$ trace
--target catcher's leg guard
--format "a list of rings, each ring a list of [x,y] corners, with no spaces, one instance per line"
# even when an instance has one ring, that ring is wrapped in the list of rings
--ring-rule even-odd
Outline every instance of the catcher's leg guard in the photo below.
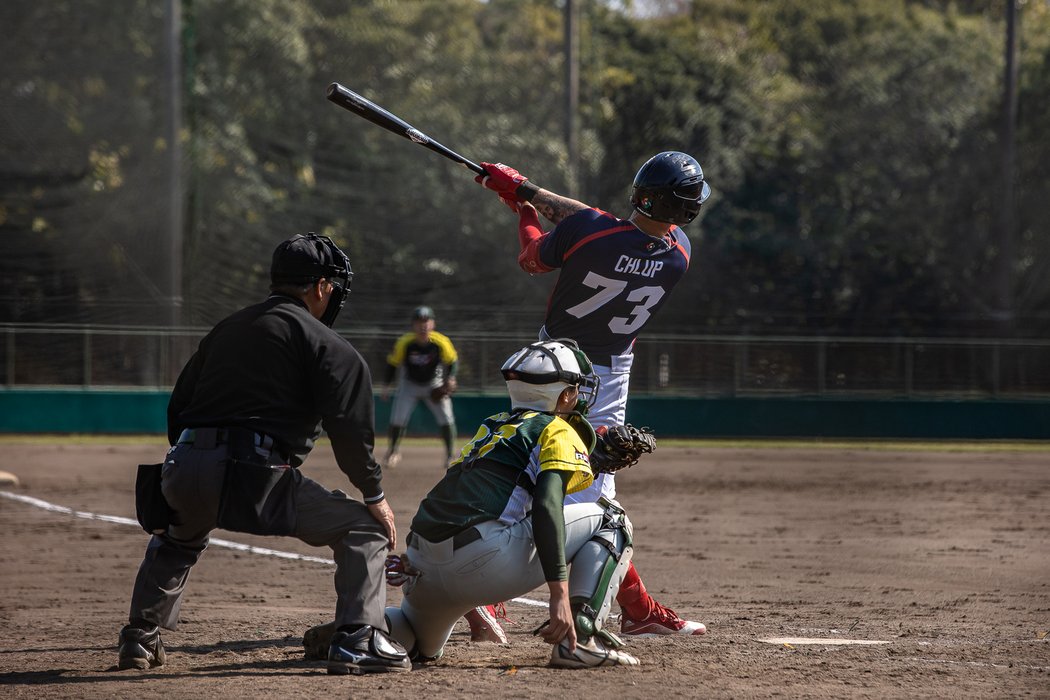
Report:
[[[576,555],[572,560],[569,579],[571,599],[577,635],[581,641],[587,642],[594,634],[613,647],[623,646],[623,642],[602,627],[621,582],[625,575],[633,553],[633,543],[630,522],[623,509],[614,503],[603,498],[599,502],[605,510],[601,527]]]

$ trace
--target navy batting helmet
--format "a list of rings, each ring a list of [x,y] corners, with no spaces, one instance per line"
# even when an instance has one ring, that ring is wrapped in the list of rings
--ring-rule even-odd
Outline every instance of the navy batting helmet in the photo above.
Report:
[[[631,203],[638,212],[651,219],[681,225],[690,223],[698,214],[703,203],[712,194],[709,185],[705,182],[701,166],[694,158],[682,152],[670,151],[657,154],[643,164],[634,179]]]

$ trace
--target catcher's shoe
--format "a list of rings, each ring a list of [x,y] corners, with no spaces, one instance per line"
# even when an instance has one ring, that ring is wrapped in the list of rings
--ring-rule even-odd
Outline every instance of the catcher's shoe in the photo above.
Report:
[[[575,650],[571,651],[565,641],[560,642],[553,647],[550,666],[561,668],[579,669],[609,666],[639,666],[640,662],[633,656],[623,651],[610,648],[595,635],[585,643],[578,641]]]
[[[652,607],[650,612],[644,619],[632,619],[624,610],[621,619],[621,634],[638,637],[654,637],[666,635],[702,635],[706,633],[706,627],[703,623],[686,620],[680,617],[672,610],[652,599]]]
[[[340,631],[333,637],[328,651],[327,672],[333,675],[360,675],[365,673],[410,671],[412,666],[407,652],[401,644],[382,631],[367,625],[352,633]]]
[[[122,629],[119,637],[118,668],[122,670],[131,669],[144,669],[161,666],[165,661],[165,654],[158,627],[148,631],[128,625]]]
[[[507,644],[509,640],[505,631],[499,621],[495,606],[489,605],[475,608],[464,615],[470,627],[471,641],[476,642],[490,642],[502,644]]]

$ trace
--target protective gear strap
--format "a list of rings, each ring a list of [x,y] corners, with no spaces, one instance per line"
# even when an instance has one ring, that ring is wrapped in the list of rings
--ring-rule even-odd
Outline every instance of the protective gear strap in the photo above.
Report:
[[[605,641],[615,646],[623,644],[615,636],[602,629],[605,620],[608,615],[617,590],[629,567],[633,552],[632,528],[624,510],[603,497],[598,503],[605,509],[602,526],[591,539],[608,552],[590,598],[585,600],[574,600],[573,605],[575,625],[578,637],[585,642],[596,633]]]
[[[585,417],[584,412],[578,412],[569,416],[566,420],[575,430],[588,448],[588,453],[593,452],[597,441],[597,435],[595,430]]]

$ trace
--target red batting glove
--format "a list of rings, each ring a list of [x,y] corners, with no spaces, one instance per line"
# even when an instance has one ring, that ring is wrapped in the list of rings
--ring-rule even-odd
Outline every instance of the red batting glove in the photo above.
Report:
[[[482,162],[481,165],[486,172],[486,175],[478,175],[474,180],[479,184],[502,195],[506,195],[520,202],[516,192],[518,187],[528,179],[516,170],[503,164],[494,164]]]
[[[516,195],[508,195],[501,193],[497,196],[499,196],[500,201],[511,209],[516,214],[520,213],[521,206],[521,202]]]

